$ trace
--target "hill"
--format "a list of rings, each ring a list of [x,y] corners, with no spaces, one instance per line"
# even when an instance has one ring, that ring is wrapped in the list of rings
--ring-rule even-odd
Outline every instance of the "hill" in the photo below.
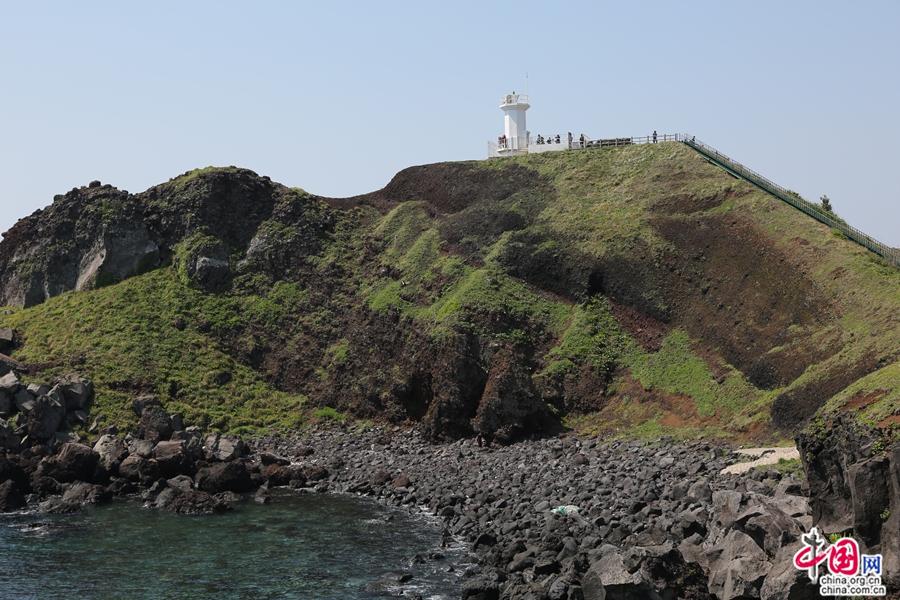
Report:
[[[154,392],[169,410],[209,429],[245,433],[294,428],[310,418],[421,422],[427,433],[441,439],[480,433],[504,441],[535,431],[569,426],[589,433],[718,437],[769,440],[791,436],[825,404],[871,425],[891,426],[900,391],[897,362],[900,271],[800,212],[709,164],[689,147],[676,143],[412,167],[401,172],[382,190],[346,200],[318,197],[236,167],[195,170],[136,195],[96,183],[56,197],[52,205],[16,223],[0,243],[0,324],[16,331],[15,359],[32,365],[33,376],[44,379],[72,370],[71,362],[96,384],[92,413],[129,427],[134,421],[130,397]]]

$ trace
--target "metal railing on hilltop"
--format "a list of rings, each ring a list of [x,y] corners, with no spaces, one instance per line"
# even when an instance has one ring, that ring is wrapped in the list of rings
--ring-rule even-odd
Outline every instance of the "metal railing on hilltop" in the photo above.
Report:
[[[851,226],[820,206],[804,199],[794,193],[751,170],[692,136],[686,134],[678,136],[680,141],[693,149],[718,166],[735,176],[755,185],[764,191],[780,199],[822,223],[839,231],[846,237],[884,258],[895,265],[900,266],[900,250],[886,245]]]

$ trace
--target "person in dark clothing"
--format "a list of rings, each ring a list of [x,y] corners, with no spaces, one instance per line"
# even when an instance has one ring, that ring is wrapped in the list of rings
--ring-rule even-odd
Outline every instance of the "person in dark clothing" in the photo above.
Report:
[[[654,129],[654,131],[652,135],[652,139],[653,143],[657,143],[657,133]]]

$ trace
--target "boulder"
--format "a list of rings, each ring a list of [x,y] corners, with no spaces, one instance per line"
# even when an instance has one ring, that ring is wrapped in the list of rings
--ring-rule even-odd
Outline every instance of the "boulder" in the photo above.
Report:
[[[37,473],[44,476],[51,477],[61,483],[70,483],[77,480],[84,481],[92,481],[98,464],[99,456],[91,448],[77,443],[67,443],[62,446],[58,454],[43,459],[38,466]]]
[[[31,475],[30,486],[33,493],[41,497],[60,495],[63,491],[63,486],[53,478],[40,474],[40,472],[36,472]]]
[[[170,439],[173,441],[185,441],[184,451],[194,460],[199,460],[203,458],[203,449],[202,436],[200,428],[196,426],[191,426],[181,430],[174,431]]]
[[[18,487],[14,481],[10,479],[0,483],[0,513],[12,512],[25,506],[26,502]]]
[[[248,491],[254,486],[250,473],[242,461],[232,461],[225,463],[215,463],[205,468],[200,469],[195,477],[196,487],[201,490],[213,494],[230,491],[238,493]]]
[[[207,437],[206,442],[203,449],[206,459],[211,462],[216,461],[227,462],[241,457],[243,453],[243,444],[241,440],[233,436],[227,435],[213,434]]]
[[[117,475],[120,463],[127,457],[129,453],[124,441],[120,437],[112,435],[103,435],[98,439],[93,448],[94,452],[98,455],[99,465],[111,475]]]
[[[303,474],[297,469],[287,466],[272,464],[262,469],[261,476],[265,481],[274,486],[282,486],[289,485],[291,481],[296,479]]]
[[[160,469],[155,459],[147,459],[135,454],[132,454],[125,458],[119,466],[119,474],[128,481],[141,483],[143,485],[150,485],[160,477]]]
[[[499,600],[500,592],[498,584],[487,576],[481,575],[472,578],[463,583],[461,596],[462,600]]]
[[[144,409],[150,406],[154,406],[161,407],[161,403],[157,397],[152,395],[145,395],[132,399],[132,407],[138,418],[143,416]]]
[[[691,597],[692,586],[696,587],[699,580],[696,574],[701,572],[696,565],[688,566],[677,549],[670,545],[643,547],[632,547],[622,553],[614,549],[601,556],[588,570],[582,579],[582,592],[585,599],[616,600],[644,599],[657,600],[664,598]]]
[[[710,567],[709,584],[709,591],[721,600],[729,600],[748,597],[752,598],[759,597],[763,579],[773,567],[767,560],[766,554],[749,535],[733,529],[724,539],[706,552]]]
[[[102,486],[86,483],[82,481],[78,481],[68,487],[62,497],[63,501],[75,503],[83,505],[88,504],[102,504],[110,501],[112,497],[112,493],[108,491]]]
[[[283,466],[287,466],[290,464],[290,460],[286,458],[273,454],[269,452],[260,452],[259,457],[260,462],[263,466],[276,465]]]
[[[821,598],[817,586],[812,584],[806,571],[799,570],[793,564],[793,557],[803,544],[799,541],[780,549],[773,562],[772,568],[766,576],[760,591],[760,600],[816,600]]]
[[[57,431],[48,442],[48,446],[54,451],[58,451],[64,444],[71,443],[76,443],[81,441],[80,435],[73,431]]]
[[[782,494],[769,502],[768,506],[776,508],[783,512],[790,517],[797,518],[810,514],[810,507],[808,501],[802,496]]]
[[[393,478],[389,472],[382,470],[378,470],[372,477],[371,481],[372,485],[382,486],[388,483]]]
[[[173,429],[173,433],[178,432],[184,430],[184,426],[183,417],[180,413],[172,413],[170,415],[169,414]]]
[[[154,449],[153,455],[159,466],[162,476],[167,477],[173,477],[190,471],[193,465],[192,459],[185,451],[185,443],[182,439],[175,441],[163,441],[158,443]]]
[[[88,417],[87,413],[83,410],[76,410],[66,414],[66,423],[73,427],[79,425],[86,425],[88,421]]]
[[[24,413],[30,412],[33,409],[36,397],[25,389],[20,389],[13,397],[15,406],[18,411]]]
[[[800,496],[802,492],[801,491],[802,482],[798,481],[792,476],[788,475],[788,476],[783,477],[776,487],[774,493],[774,498],[779,499],[783,498],[786,496]]]
[[[26,390],[35,398],[49,393],[51,388],[46,385],[42,384],[35,383],[31,383],[26,386]]]
[[[50,395],[44,395],[35,400],[33,409],[28,413],[27,422],[27,430],[29,436],[41,441],[46,441],[50,439],[57,430],[65,417],[65,406]]]
[[[194,490],[195,488],[193,480],[188,475],[179,475],[167,480],[167,485],[168,487],[177,489],[183,492],[189,492]]]
[[[8,448],[13,450],[18,449],[20,440],[13,427],[9,422],[1,418],[0,419],[0,450]]]
[[[774,557],[778,552],[780,548],[797,540],[803,532],[797,521],[774,506],[768,505],[762,505],[758,514],[746,520],[743,526],[743,531],[749,535],[766,553],[770,557]]]
[[[56,386],[62,393],[65,399],[67,411],[82,410],[93,394],[93,383],[89,380],[76,374],[68,374],[58,381]]]
[[[125,437],[124,442],[129,454],[139,456],[143,458],[151,458],[153,452],[154,444],[152,441],[135,438],[129,434]]]
[[[687,498],[692,501],[697,502],[710,502],[712,499],[712,492],[708,480],[702,478],[691,485],[687,492]]]
[[[7,327],[2,327],[0,330],[0,353],[8,354],[15,348],[15,335],[11,328]]]
[[[307,481],[318,481],[329,478],[329,473],[327,469],[321,466],[313,466],[308,468],[304,470],[304,475]]]
[[[21,383],[17,375],[13,372],[10,372],[0,377],[0,392],[12,395],[19,391]]]
[[[258,504],[267,504],[272,502],[272,498],[267,485],[262,485],[257,491],[254,496],[254,502]]]
[[[23,464],[19,457],[15,456],[6,457],[3,452],[0,452],[0,483],[9,480],[15,481],[20,492],[26,494],[31,492],[30,481],[30,474],[33,470],[33,466],[27,463]]]
[[[106,489],[114,496],[123,496],[133,494],[137,492],[138,488],[136,484],[123,478],[114,478]]]
[[[156,497],[153,505],[158,508],[179,514],[195,515],[216,514],[231,510],[231,506],[226,502],[204,492],[193,490],[186,491],[173,487],[166,487]]]
[[[39,512],[47,514],[71,514],[81,512],[82,508],[80,503],[66,501],[61,498],[57,497],[55,498],[51,498],[39,504],[38,509]]]
[[[151,405],[144,408],[137,427],[137,436],[142,439],[154,442],[169,440],[173,432],[173,429],[170,417],[161,406]]]
[[[0,391],[0,417],[4,417],[8,416],[11,412],[14,405],[10,395],[5,392]]]

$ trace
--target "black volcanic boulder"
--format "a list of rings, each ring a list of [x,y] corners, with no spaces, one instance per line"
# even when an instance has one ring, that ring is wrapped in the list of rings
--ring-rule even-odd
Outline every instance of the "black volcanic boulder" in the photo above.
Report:
[[[190,426],[183,430],[174,431],[171,437],[171,441],[183,440],[185,444],[185,450],[190,457],[194,460],[199,460],[203,458],[203,443],[200,428],[196,426]]]
[[[36,474],[52,478],[61,483],[70,483],[77,480],[84,481],[92,481],[97,468],[99,457],[91,448],[77,443],[65,443],[57,455],[48,457],[42,460],[38,467]]]
[[[1,418],[0,419],[0,450],[7,448],[17,449],[20,441],[16,434],[12,425],[7,421]]]
[[[128,456],[128,450],[123,439],[117,436],[111,435],[103,435],[98,440],[92,449],[98,454],[100,466],[110,475],[117,475],[120,463]]]
[[[123,460],[118,469],[120,476],[125,479],[132,482],[138,482],[144,485],[150,485],[160,477],[160,469],[155,459],[147,459],[133,453]]]
[[[497,583],[486,576],[482,575],[468,580],[463,584],[461,596],[462,600],[498,600],[500,596],[499,587]]]
[[[313,466],[307,468],[304,472],[305,476],[308,481],[318,481],[323,480],[328,478],[330,474],[327,469],[321,466]]]
[[[27,464],[23,466],[19,457],[8,457],[0,453],[0,482],[11,480],[15,481],[21,493],[30,493],[29,475],[34,467]]]
[[[80,503],[66,501],[58,497],[53,497],[39,504],[38,511],[45,514],[72,514],[81,512],[82,508]]]
[[[8,327],[0,328],[0,353],[9,354],[11,350],[15,347],[15,336],[13,331]]]
[[[208,467],[200,469],[195,477],[195,481],[198,489],[213,494],[229,491],[236,492],[244,492],[252,489],[253,485],[251,474],[243,462],[239,461],[233,461],[225,463],[214,463]]]
[[[161,406],[151,405],[144,408],[137,429],[137,433],[138,437],[144,440],[157,441],[169,440],[174,430],[172,425],[171,418]]]
[[[240,439],[233,436],[227,435],[211,434],[206,440],[203,449],[206,459],[211,462],[219,461],[226,462],[234,460],[241,457],[243,453],[243,443]]]
[[[186,473],[192,469],[193,465],[193,461],[186,450],[186,443],[182,440],[176,441],[167,441],[159,442],[154,449],[153,455],[159,466],[162,476],[167,478]]]
[[[21,383],[17,375],[13,372],[8,372],[0,378],[0,391],[10,395],[13,395],[19,391]]]
[[[155,507],[178,514],[197,515],[216,514],[231,510],[231,506],[226,502],[202,491],[186,491],[172,487],[167,487],[159,493],[154,502]]]
[[[36,399],[32,409],[28,412],[27,425],[28,435],[42,441],[48,440],[55,434],[65,418],[66,413],[65,404],[51,395],[43,395]]]
[[[152,395],[146,395],[144,396],[140,396],[132,399],[132,407],[137,416],[141,417],[145,409],[150,406],[156,406],[161,407],[161,403],[157,397]]]
[[[112,498],[112,492],[107,490],[101,486],[79,481],[68,487],[62,497],[63,501],[84,505],[87,504],[101,504],[109,502]]]
[[[0,513],[12,512],[25,506],[26,503],[16,484],[13,480],[8,480],[0,484]]]
[[[272,486],[282,486],[289,485],[292,480],[296,480],[304,477],[300,470],[292,467],[275,464],[271,464],[263,468],[261,472],[261,477]]]
[[[76,374],[68,374],[58,381],[56,386],[65,398],[66,407],[67,411],[82,410],[93,394],[93,383],[89,380]]]

